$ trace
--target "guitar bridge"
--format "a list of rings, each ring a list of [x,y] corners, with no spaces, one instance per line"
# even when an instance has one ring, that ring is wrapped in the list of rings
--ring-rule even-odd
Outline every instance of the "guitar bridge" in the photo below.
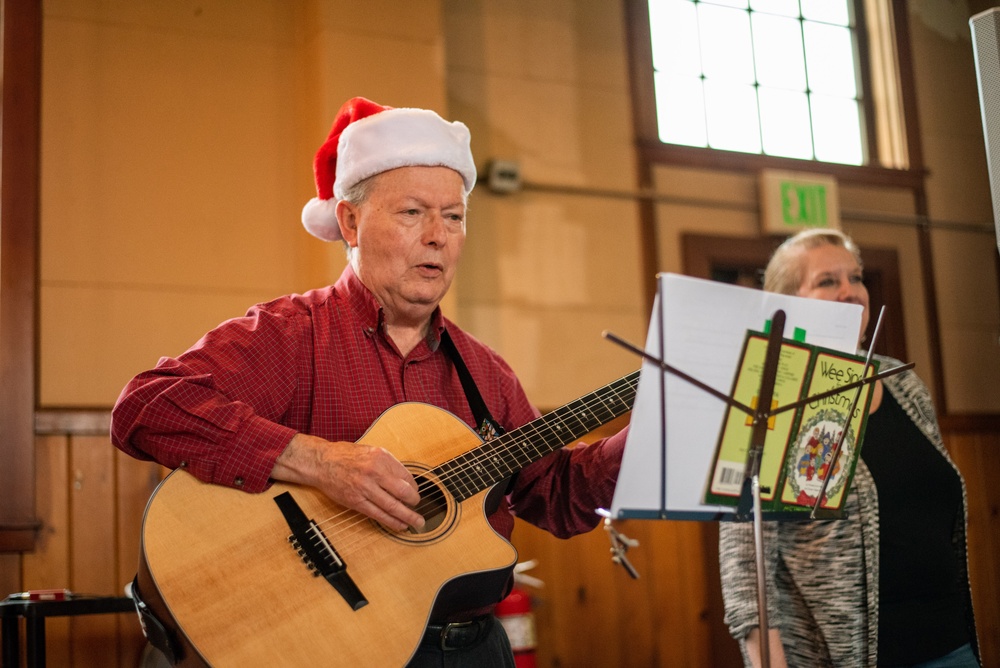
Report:
[[[367,600],[347,572],[347,564],[340,556],[327,537],[315,522],[307,517],[297,502],[288,491],[273,498],[293,533],[287,538],[307,567],[315,577],[324,577],[345,600],[353,610],[357,610],[367,604]]]

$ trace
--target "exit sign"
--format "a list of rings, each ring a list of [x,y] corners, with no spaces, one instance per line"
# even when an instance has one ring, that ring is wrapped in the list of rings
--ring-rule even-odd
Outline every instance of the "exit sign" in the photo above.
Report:
[[[839,198],[836,181],[832,176],[772,170],[763,170],[760,176],[759,184],[760,194],[761,225],[764,232],[786,235],[810,228],[840,228]]]

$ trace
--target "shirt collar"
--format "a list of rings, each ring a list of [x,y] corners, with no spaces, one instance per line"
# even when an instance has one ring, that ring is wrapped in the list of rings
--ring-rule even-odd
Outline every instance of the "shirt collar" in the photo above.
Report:
[[[374,295],[362,282],[349,263],[345,268],[335,287],[337,291],[344,295],[353,312],[363,328],[366,335],[371,336],[377,331],[384,331],[384,312]],[[432,314],[427,336],[424,340],[431,352],[435,352],[440,344],[441,334],[446,326],[440,307],[437,307]]]

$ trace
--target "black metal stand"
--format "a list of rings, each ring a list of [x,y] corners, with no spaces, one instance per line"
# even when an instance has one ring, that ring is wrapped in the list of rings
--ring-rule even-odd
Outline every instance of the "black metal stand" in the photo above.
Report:
[[[759,476],[771,404],[776,381],[786,317],[785,311],[777,310],[772,317],[758,397],[757,410],[752,417],[751,445],[748,452],[745,472],[744,497],[751,496],[755,544],[755,554],[758,596],[758,625],[760,636],[761,660],[762,668],[770,668],[769,634],[764,553],[763,522],[761,509]],[[739,508],[736,516],[741,515]]]
[[[86,615],[112,613],[135,612],[134,600],[127,597],[77,597],[66,600],[58,601],[20,600],[8,600],[0,601],[0,617],[2,621],[2,668],[18,668],[21,664],[20,634],[19,621],[23,617],[26,626],[27,666],[31,668],[45,666],[46,662],[45,649],[45,620],[48,617]]]

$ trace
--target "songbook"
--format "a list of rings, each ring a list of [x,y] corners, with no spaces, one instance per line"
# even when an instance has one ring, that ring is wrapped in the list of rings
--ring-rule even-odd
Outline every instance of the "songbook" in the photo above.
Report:
[[[759,473],[761,510],[765,513],[812,512],[828,473],[830,478],[818,509],[823,509],[825,518],[840,516],[846,492],[850,488],[866,425],[872,390],[872,384],[852,388],[827,396],[823,395],[877,373],[878,362],[874,361],[866,368],[866,358],[785,338],[782,342],[771,404]],[[713,459],[714,465],[706,485],[704,503],[737,506],[741,497],[754,417],[731,405],[724,417]],[[730,395],[735,401],[756,410],[768,339],[766,333],[749,331],[746,336]],[[840,452],[835,458],[837,444],[842,440]],[[845,424],[849,427],[846,436],[841,438]]]
[[[729,395],[749,332],[762,332],[777,309],[786,312],[785,332],[804,343],[848,356],[856,354],[863,310],[860,305],[795,297],[674,274],[660,274],[644,350],[650,355],[694,377],[723,396]],[[610,512],[611,518],[714,520],[735,517],[736,510],[727,498],[725,503],[705,501],[706,484],[714,470],[720,430],[731,406],[714,396],[647,359],[643,363],[621,467]]]

